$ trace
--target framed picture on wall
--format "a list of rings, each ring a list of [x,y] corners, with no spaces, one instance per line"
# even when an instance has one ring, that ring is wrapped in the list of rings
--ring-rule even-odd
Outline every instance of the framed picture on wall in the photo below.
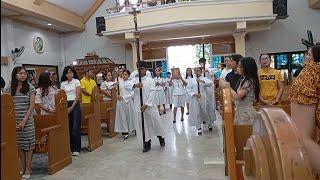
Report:
[[[22,66],[26,68],[28,75],[29,83],[33,79],[36,81],[34,82],[38,82],[38,79],[41,73],[45,72],[52,73],[56,73],[58,76],[59,78],[58,67],[59,66],[46,65],[42,65],[26,64],[22,64]]]
[[[27,73],[28,77],[28,81],[31,82],[33,79],[36,80],[36,70],[33,68],[26,68]]]

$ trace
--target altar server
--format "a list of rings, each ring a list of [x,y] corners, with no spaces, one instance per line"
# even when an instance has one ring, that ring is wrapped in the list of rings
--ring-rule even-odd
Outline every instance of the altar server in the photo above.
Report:
[[[153,136],[157,136],[162,147],[165,146],[164,132],[161,123],[161,119],[158,111],[154,103],[155,91],[155,84],[154,80],[146,75],[146,64],[144,61],[140,61],[141,83],[139,83],[138,77],[133,80],[135,83],[134,87],[135,87],[134,101],[134,105],[137,110],[137,136],[139,141],[141,142],[143,133],[142,125],[141,112],[143,113],[144,117],[144,123],[145,141],[143,145],[143,152],[148,152],[151,148],[151,139]],[[141,107],[140,100],[140,88],[142,88],[142,95],[143,103]]]
[[[160,110],[160,106],[162,105],[164,110],[163,109],[163,114],[166,114],[166,111],[165,107],[166,101],[165,94],[164,90],[166,82],[161,76],[162,71],[161,68],[156,68],[155,71],[155,75],[154,79],[155,83],[155,95],[154,102],[156,106],[157,104],[158,110],[160,115],[162,115]]]
[[[198,135],[202,135],[201,121],[202,122],[209,122],[209,119],[207,109],[208,98],[207,91],[206,89],[209,87],[213,84],[211,80],[202,76],[202,70],[200,67],[196,67],[194,71],[196,76],[188,82],[187,88],[187,92],[190,96],[191,97],[190,102],[190,109],[189,122],[191,126],[195,126],[196,127],[198,131]]]
[[[135,114],[135,109],[133,104],[134,88],[134,84],[133,82],[128,80],[128,79],[130,75],[130,71],[126,70],[124,70],[122,74],[122,81],[119,81],[119,95],[117,95],[116,113],[115,128],[115,132],[122,132],[123,138],[127,139],[129,135],[129,132],[135,132],[136,128],[136,122],[137,120]]]

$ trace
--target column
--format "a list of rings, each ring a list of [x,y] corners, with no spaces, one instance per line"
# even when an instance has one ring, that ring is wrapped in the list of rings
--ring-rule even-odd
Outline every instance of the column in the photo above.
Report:
[[[135,42],[131,42],[132,52],[132,64],[133,70],[136,70],[137,69],[136,65],[137,61],[137,51],[136,42],[134,41]],[[142,48],[143,42],[140,41],[140,50],[139,48],[140,52],[139,52],[140,54],[140,60],[143,60],[142,53]]]
[[[233,34],[233,36],[235,40],[235,52],[238,54],[242,54],[240,55],[245,56],[245,38],[246,32],[237,32]]]

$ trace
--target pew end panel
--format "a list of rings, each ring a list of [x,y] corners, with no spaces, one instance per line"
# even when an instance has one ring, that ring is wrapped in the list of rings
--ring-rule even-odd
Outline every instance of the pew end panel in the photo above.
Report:
[[[311,169],[307,154],[303,147],[303,145],[296,128],[294,124],[291,120],[288,114],[284,112],[281,108],[273,107],[269,108],[260,108],[260,116],[254,125],[254,135],[249,138],[244,152],[245,166],[245,175],[248,177],[258,179],[268,179],[289,180],[308,179],[312,179]]]
[[[6,179],[11,180],[17,180],[21,179],[19,173],[19,166],[18,147],[17,143],[16,124],[15,112],[14,109],[13,100],[10,94],[4,93],[1,96],[1,179],[6,180]]]
[[[81,132],[83,132],[87,133],[88,137],[88,147],[89,151],[93,151],[97,148],[101,146],[103,143],[101,124],[100,106],[99,91],[100,91],[98,86],[95,86],[92,92],[91,101],[93,103],[87,104],[81,104],[81,116],[82,120],[81,124]]]
[[[55,96],[55,104],[56,114],[44,115],[34,115],[36,134],[36,147],[35,152],[42,153],[48,153],[48,174],[53,174],[67,166],[71,164],[72,160],[70,146],[69,126],[68,111],[66,96],[65,92],[62,90],[58,90]]]

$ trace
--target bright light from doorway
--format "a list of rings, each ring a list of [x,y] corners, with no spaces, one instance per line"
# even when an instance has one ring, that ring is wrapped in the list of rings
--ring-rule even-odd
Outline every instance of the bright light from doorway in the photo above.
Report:
[[[193,68],[197,65],[197,61],[195,61],[195,56],[196,52],[195,50],[195,46],[191,45],[187,45],[185,46],[173,46],[168,48],[168,65],[169,69],[174,68],[180,68],[180,70],[183,74],[186,70],[186,69],[190,67]]]

